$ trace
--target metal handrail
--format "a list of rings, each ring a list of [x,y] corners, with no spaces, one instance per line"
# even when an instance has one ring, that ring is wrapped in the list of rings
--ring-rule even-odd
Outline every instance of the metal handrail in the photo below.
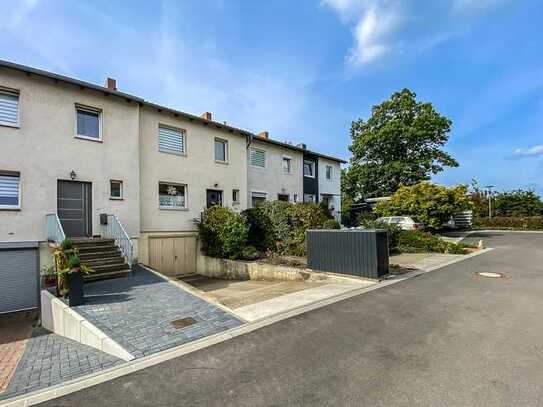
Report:
[[[126,260],[129,265],[132,266],[133,258],[133,246],[132,242],[129,237],[116,215],[108,214],[106,219],[108,220],[106,225],[102,225],[102,237],[114,239],[116,244],[118,245]]]
[[[47,240],[56,244],[60,245],[65,238],[66,237],[59,219],[56,213],[46,214],[46,220]]]

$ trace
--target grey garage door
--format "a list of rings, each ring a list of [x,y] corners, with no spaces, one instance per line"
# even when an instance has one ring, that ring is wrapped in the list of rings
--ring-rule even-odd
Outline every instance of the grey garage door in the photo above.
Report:
[[[0,314],[35,308],[38,306],[39,290],[39,275],[38,246],[38,242],[15,242],[13,243],[0,243]]]

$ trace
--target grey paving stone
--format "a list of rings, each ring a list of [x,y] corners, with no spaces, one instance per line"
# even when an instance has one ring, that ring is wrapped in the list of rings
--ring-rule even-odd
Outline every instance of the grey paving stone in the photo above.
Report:
[[[92,356],[98,363],[96,371],[102,370],[104,366],[112,366],[122,363],[123,361],[110,355],[66,338],[56,335],[42,328],[35,328],[22,357],[5,392],[0,393],[0,400],[12,397],[63,382],[83,375],[90,372],[82,368],[82,363]],[[43,355],[47,355],[47,359],[42,359]],[[68,359],[72,360],[71,364]]]
[[[128,277],[85,284],[85,304],[72,308],[103,331],[137,358],[179,345],[241,325],[242,322],[233,315],[198,297],[178,288],[161,278],[143,269],[139,268]],[[198,323],[178,330],[171,325],[171,321],[187,317],[193,317]]]

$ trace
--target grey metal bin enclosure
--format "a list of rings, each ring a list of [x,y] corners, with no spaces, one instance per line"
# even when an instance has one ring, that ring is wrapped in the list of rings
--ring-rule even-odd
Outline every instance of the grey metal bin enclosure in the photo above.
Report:
[[[32,309],[39,307],[39,263],[38,242],[0,242],[0,314]]]
[[[317,271],[331,272],[376,279],[389,273],[388,236],[386,230],[345,230],[308,230],[306,236],[308,259],[308,267]]]

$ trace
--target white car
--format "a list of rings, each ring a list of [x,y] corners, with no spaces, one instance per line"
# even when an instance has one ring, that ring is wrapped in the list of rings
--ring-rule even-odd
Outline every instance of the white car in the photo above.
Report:
[[[395,224],[399,225],[402,230],[413,230],[424,229],[424,225],[420,222],[416,222],[413,218],[406,216],[393,216],[391,217],[382,217],[377,219],[376,222],[388,224]]]

